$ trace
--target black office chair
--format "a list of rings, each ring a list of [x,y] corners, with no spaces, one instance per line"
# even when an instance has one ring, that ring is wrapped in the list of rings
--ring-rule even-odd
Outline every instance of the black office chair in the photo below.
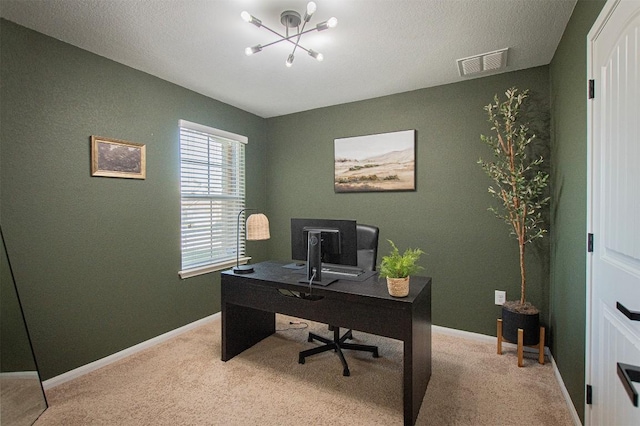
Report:
[[[375,346],[355,344],[346,342],[347,339],[353,339],[352,330],[349,330],[340,338],[340,327],[330,325],[329,329],[333,331],[333,339],[326,338],[309,332],[308,342],[316,340],[325,344],[318,347],[299,352],[299,363],[304,365],[306,357],[332,350],[337,353],[343,366],[343,376],[350,376],[350,372],[345,358],[341,349],[357,350],[371,352],[374,358],[379,358],[378,348]],[[376,271],[376,264],[379,233],[379,228],[369,225],[357,224],[357,246],[358,266],[366,271]]]

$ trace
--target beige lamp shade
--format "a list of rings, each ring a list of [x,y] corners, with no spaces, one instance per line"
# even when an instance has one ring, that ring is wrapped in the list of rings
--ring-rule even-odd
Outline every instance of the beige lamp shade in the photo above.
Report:
[[[268,218],[263,214],[259,213],[257,214],[253,214],[248,217],[246,224],[246,239],[251,241],[262,240],[268,240],[270,237],[269,227],[269,223]]]

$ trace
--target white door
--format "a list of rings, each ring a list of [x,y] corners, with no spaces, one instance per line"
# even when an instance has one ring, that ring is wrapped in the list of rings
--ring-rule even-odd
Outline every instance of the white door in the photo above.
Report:
[[[640,321],[634,319],[633,311],[640,315],[640,0],[609,0],[588,35],[588,60],[589,78],[595,81],[595,98],[589,101],[588,232],[593,234],[593,253],[588,254],[587,289],[587,333],[586,380],[592,387],[592,403],[585,408],[586,425],[640,425],[640,407],[633,404],[633,392],[640,392],[640,383],[634,382],[625,385],[618,371],[618,363],[636,366],[639,370],[635,379],[640,381]]]

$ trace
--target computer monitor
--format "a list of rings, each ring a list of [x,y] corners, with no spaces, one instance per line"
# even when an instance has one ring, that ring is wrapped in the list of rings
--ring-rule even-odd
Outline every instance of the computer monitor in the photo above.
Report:
[[[357,242],[356,221],[352,220],[318,219],[311,219],[291,218],[291,255],[293,260],[306,261],[307,273],[307,279],[310,280],[315,275],[314,281],[322,281],[322,264],[330,264],[350,266],[357,266]]]

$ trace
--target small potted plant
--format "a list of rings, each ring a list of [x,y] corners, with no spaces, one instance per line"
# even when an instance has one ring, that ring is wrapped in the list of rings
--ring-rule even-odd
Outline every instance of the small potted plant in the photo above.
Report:
[[[382,257],[379,276],[386,277],[389,294],[394,297],[406,297],[409,293],[409,283],[410,275],[414,274],[423,268],[416,263],[424,252],[419,249],[408,249],[401,255],[396,245],[390,240],[387,241],[392,245],[392,250],[390,254]]]

